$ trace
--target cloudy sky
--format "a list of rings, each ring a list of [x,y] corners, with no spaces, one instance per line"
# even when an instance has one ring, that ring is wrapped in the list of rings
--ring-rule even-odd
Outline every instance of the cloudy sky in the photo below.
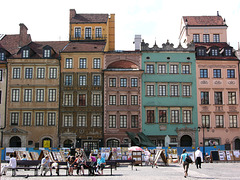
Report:
[[[133,43],[135,34],[141,34],[143,39],[152,46],[156,39],[156,43],[160,46],[168,40],[176,46],[178,45],[178,38],[180,31],[180,22],[182,16],[186,16],[217,15],[217,11],[225,19],[228,26],[228,41],[236,50],[238,47],[238,42],[240,42],[240,0],[202,0],[198,1],[194,0],[123,0],[119,1],[113,0],[93,0],[89,1],[79,0],[43,0],[39,1],[29,0],[3,0],[0,4],[1,8],[0,13],[1,20],[0,29],[0,34],[19,34],[19,23],[24,23],[28,28],[28,33],[30,33],[33,41],[49,41],[68,40],[69,28],[69,9],[75,9],[77,13],[100,13],[115,14],[115,18],[116,50],[134,50],[134,45]]]

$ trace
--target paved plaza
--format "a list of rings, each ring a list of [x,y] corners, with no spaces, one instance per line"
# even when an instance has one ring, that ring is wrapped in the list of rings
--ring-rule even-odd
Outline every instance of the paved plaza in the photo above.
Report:
[[[78,175],[70,176],[64,176],[65,172],[64,170],[60,170],[60,176],[56,176],[54,169],[53,172],[53,177],[48,175],[44,177],[38,176],[33,176],[35,171],[27,171],[21,170],[17,171],[17,177],[11,177],[11,171],[8,171],[6,176],[0,177],[1,180],[11,180],[26,179],[25,177],[28,173],[31,177],[26,178],[36,180],[40,179],[43,180],[53,180],[57,179],[60,180],[64,179],[68,180],[73,179],[96,180],[101,179],[114,179],[133,180],[131,179],[138,180],[157,180],[162,179],[167,180],[190,179],[213,180],[218,180],[216,179],[225,180],[235,180],[240,179],[240,163],[206,163],[202,165],[202,169],[196,169],[196,166],[194,164],[190,165],[189,176],[186,178],[183,177],[183,169],[181,165],[177,164],[171,164],[168,166],[160,166],[157,168],[149,166],[135,166],[132,171],[130,166],[122,166],[117,168],[117,170],[113,170],[113,176],[110,176],[110,169],[105,169],[104,172],[105,175],[101,176],[76,176]],[[87,169],[84,173],[87,174]],[[76,173],[76,171],[73,172]]]

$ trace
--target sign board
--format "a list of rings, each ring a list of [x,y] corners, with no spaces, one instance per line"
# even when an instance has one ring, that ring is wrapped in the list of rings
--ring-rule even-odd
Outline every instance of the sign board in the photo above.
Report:
[[[233,152],[231,151],[225,151],[226,155],[226,159],[229,161],[234,161],[234,159]]]
[[[219,161],[219,155],[218,151],[211,151],[210,155],[213,162],[214,161]]]
[[[227,160],[226,157],[225,151],[218,151],[219,156],[219,160],[222,161],[226,161]]]
[[[240,161],[240,154],[239,150],[233,150],[234,160],[236,161]]]

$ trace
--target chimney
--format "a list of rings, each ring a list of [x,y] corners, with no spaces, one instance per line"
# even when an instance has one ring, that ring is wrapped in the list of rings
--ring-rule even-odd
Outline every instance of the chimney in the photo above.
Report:
[[[75,17],[76,13],[75,9],[70,9],[70,22],[72,18]]]
[[[135,35],[134,43],[135,45],[135,51],[140,51],[141,49],[141,35]]]
[[[19,46],[22,47],[26,45],[31,41],[31,36],[29,40],[29,37],[27,33],[28,29],[23,23],[22,23],[19,24],[20,28],[20,32],[19,37],[20,37],[19,42]]]
[[[217,11],[217,16],[219,16],[219,11]]]

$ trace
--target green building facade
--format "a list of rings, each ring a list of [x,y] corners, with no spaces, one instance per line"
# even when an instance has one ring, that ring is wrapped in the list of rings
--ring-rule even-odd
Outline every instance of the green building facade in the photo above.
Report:
[[[144,42],[141,43],[142,59],[142,68],[144,71],[142,78],[142,132],[148,136],[157,146],[162,146],[169,147],[180,146],[185,147],[198,145],[198,135],[197,128],[198,126],[197,111],[196,76],[195,53],[193,44],[189,44],[185,49],[180,45],[175,49],[173,44],[168,42],[164,44],[163,43],[161,48],[155,44],[151,49],[148,44]]]

